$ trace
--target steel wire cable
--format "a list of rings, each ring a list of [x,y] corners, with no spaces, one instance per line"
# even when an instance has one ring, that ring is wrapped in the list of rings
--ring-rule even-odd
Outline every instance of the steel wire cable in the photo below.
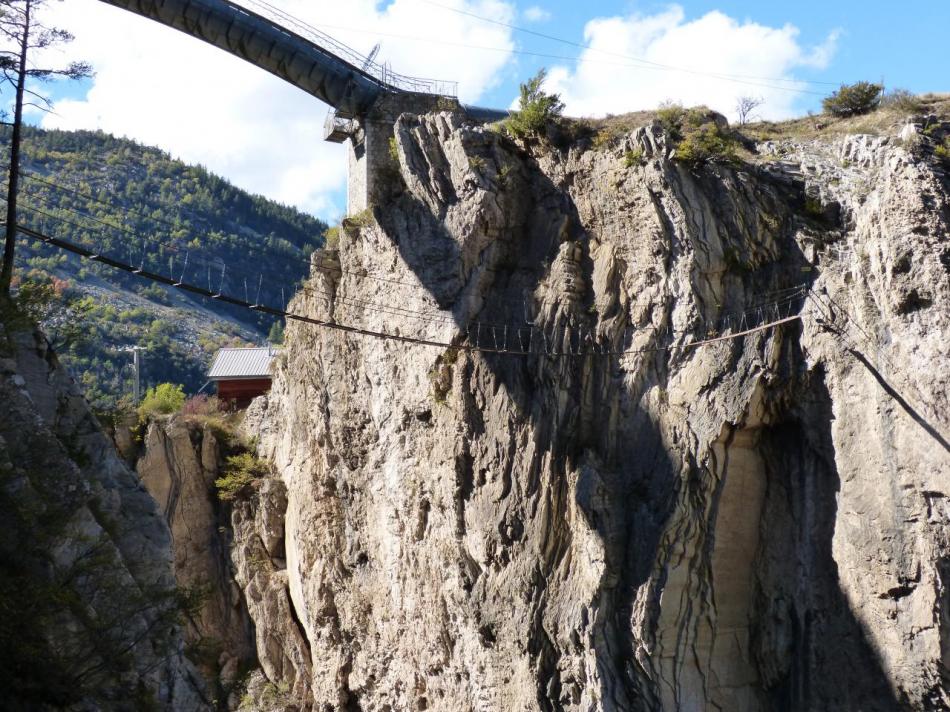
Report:
[[[385,277],[370,273],[363,273],[345,270],[341,267],[329,266],[325,264],[318,263],[307,257],[299,257],[278,253],[275,258],[289,263],[297,263],[326,272],[343,274],[365,279],[371,279],[387,283],[417,288],[423,285]],[[20,175],[28,180],[38,181],[58,190],[74,194],[115,210],[115,205],[94,196],[52,182],[21,170]],[[150,216],[130,208],[125,208],[126,212],[138,215],[145,220],[153,220],[167,225],[178,231],[182,227],[167,219]],[[274,254],[265,250],[252,245],[248,245],[241,248],[267,256],[270,260],[274,258]],[[168,207],[157,203],[155,207]],[[112,225],[117,229],[130,230]],[[136,234],[141,239],[150,239]]]
[[[138,239],[153,242],[168,250],[177,251],[193,251],[193,248],[163,241],[157,238],[146,236],[130,228],[113,224],[83,212],[75,208],[57,205],[51,209],[64,209],[74,214],[82,216],[113,229],[122,231]],[[322,271],[352,276],[361,279],[369,279],[409,287],[415,289],[425,289],[422,284],[413,284],[404,281],[379,277],[371,273],[364,273],[344,270],[340,268],[322,265],[306,258],[301,258],[300,262]],[[37,180],[55,189],[62,190],[88,199],[114,210],[114,205],[90,195],[68,188],[31,174],[20,172],[25,178]],[[126,212],[137,214],[146,219],[154,219],[179,229],[177,225],[166,219],[152,218],[132,209],[126,209]],[[403,296],[401,298],[407,298],[431,305],[434,300],[431,296]],[[648,298],[627,304],[630,307],[655,303],[655,298]],[[520,303],[505,299],[505,305],[526,309],[526,299],[522,299]],[[417,315],[430,315],[433,311],[421,312],[399,308],[400,312],[411,312]],[[251,248],[257,252],[263,254],[272,260],[275,256],[266,250]],[[278,253],[277,258],[283,260],[295,259]],[[222,258],[216,256],[214,264],[217,266]],[[40,196],[42,200],[49,202],[44,196]]]
[[[457,320],[442,313],[445,310],[422,312],[391,304],[381,304],[363,301],[316,289],[305,284],[292,285],[296,290],[317,295],[320,299],[332,300],[334,304],[341,304],[362,309],[370,309],[391,315],[434,322],[457,324]],[[156,239],[140,235],[129,229],[110,224],[80,213],[84,217],[88,217],[99,223],[132,235],[138,239],[155,243],[159,248],[185,254],[186,258],[197,251],[166,243]],[[83,230],[86,226],[53,214],[21,201],[19,206],[50,219]],[[197,255],[191,260],[205,267],[212,267],[216,269],[229,266],[223,259],[216,257],[210,261]],[[261,272],[250,270],[236,270],[231,266],[230,274],[244,277],[253,279],[261,276]],[[501,328],[501,324],[485,324]],[[424,297],[411,297],[420,300]],[[1,196],[0,201],[4,200]]]
[[[425,321],[431,324],[437,323],[458,325],[459,320],[454,316],[447,316],[444,309],[438,308],[438,314],[432,310],[422,312],[388,304],[383,305],[370,302],[366,302],[314,289],[307,284],[298,285],[297,289],[334,303],[358,308],[375,310],[381,313]],[[58,206],[50,209],[62,209],[114,230],[126,233],[139,240],[153,242],[161,249],[176,253],[185,252],[185,268],[191,253],[197,253],[196,249],[168,243],[148,236],[144,236],[128,227],[116,225],[73,208]],[[83,230],[88,229],[82,225],[23,203],[23,207],[46,217]],[[210,262],[196,254],[194,261],[207,268],[222,268],[222,284],[227,264],[222,258],[216,257]],[[793,292],[799,288],[794,286],[785,289],[775,290],[758,295],[759,299],[788,292]],[[474,322],[478,325],[493,329],[499,328],[507,329],[509,324],[497,323]],[[247,277],[262,279],[263,272],[243,272],[245,279],[245,290]],[[655,304],[655,298],[627,304],[628,309],[642,304]],[[711,323],[720,324],[732,318],[727,314],[720,314]],[[759,305],[753,305],[741,314],[734,315],[736,319],[753,312]],[[422,297],[409,297],[431,304],[433,300]],[[663,327],[651,325],[643,328],[656,330]],[[41,179],[45,183],[53,187],[59,187],[57,184]],[[699,317],[701,323],[710,323],[709,319]],[[39,195],[40,200],[49,201],[45,195]],[[170,274],[174,272],[174,262],[169,267]],[[356,272],[356,277],[364,277]],[[109,208],[115,207],[106,203]],[[235,271],[232,266],[232,276]],[[258,298],[260,293],[259,281]]]
[[[337,303],[342,303],[350,306],[373,309],[396,316],[405,316],[409,318],[435,319],[450,322],[455,321],[447,317],[441,317],[431,313],[420,312],[389,304],[379,304],[355,300],[332,293],[318,290],[305,284],[294,285],[296,290],[317,294],[321,297],[332,299]],[[59,216],[57,216],[24,202],[20,202],[19,206],[25,209],[55,221],[81,229],[86,227]],[[200,257],[195,257],[193,261],[199,261],[202,266],[222,267],[220,258],[210,261]],[[178,251],[186,251],[139,235],[139,239],[155,242],[161,247]],[[246,278],[259,276],[261,272],[247,271],[238,271],[238,275],[242,275]],[[232,267],[231,274],[236,271]]]
[[[299,291],[316,296],[329,304],[350,306],[358,309],[375,311],[380,313],[423,321],[430,325],[441,324],[459,325],[459,320],[454,316],[445,315],[445,310],[421,312],[390,304],[382,304],[358,300],[335,293],[321,291],[305,283],[294,287]],[[710,320],[701,316],[697,320],[702,324],[713,324],[718,326],[731,319],[738,320],[768,306],[783,306],[797,299],[802,285],[757,294],[751,305],[738,312],[724,312]],[[82,225],[34,207],[26,203],[21,203],[22,207],[55,221],[81,229]],[[473,321],[472,325],[487,329],[526,328],[522,324],[517,326],[501,322]],[[222,274],[226,275],[227,263],[216,258],[211,262],[197,255],[193,261],[204,267],[222,268]],[[245,285],[248,279],[262,278],[263,272],[247,271],[237,271],[232,266],[231,273],[232,280],[236,271],[238,276],[243,276]],[[643,330],[660,330],[665,327],[650,324],[639,328]],[[176,248],[157,241],[160,247]],[[168,269],[171,276],[176,270],[173,266]],[[140,268],[144,268],[146,260],[144,256]],[[532,328],[541,329],[535,325],[528,324]],[[222,283],[227,279],[222,275]],[[223,284],[219,288],[219,293],[223,288]]]
[[[622,356],[691,348],[725,341],[800,319],[799,315],[792,316],[757,325],[739,333],[677,344],[619,351],[606,349],[585,351],[579,337],[577,351],[573,350],[573,338],[568,334],[569,351],[550,350],[545,346],[545,351],[518,350],[457,342],[445,342],[377,331],[342,323],[328,321],[248,302],[232,296],[219,295],[191,283],[177,282],[160,274],[139,270],[136,266],[93,253],[88,249],[73,243],[49,236],[24,226],[17,226],[21,233],[59,248],[162,284],[207,297],[221,299],[227,303],[257,311],[334,330],[363,335],[388,340],[482,353],[528,356],[567,357],[610,356]]]
[[[251,303],[248,299],[247,281],[244,279],[245,301],[210,290],[206,290],[184,282],[183,278],[176,279],[173,274],[168,277],[145,270],[143,264],[137,267],[102,255],[69,242],[46,236],[22,225],[24,231],[47,242],[53,242],[62,249],[66,249],[87,258],[102,262],[168,285],[214,298],[221,299],[228,303],[244,306],[253,310],[293,318],[308,320],[282,309],[278,310],[257,302]],[[543,328],[505,325],[493,325],[482,322],[471,322],[466,331],[466,335],[471,338],[472,329],[475,329],[476,350],[509,353],[513,352],[505,343],[505,348],[487,348],[478,344],[478,335],[481,329],[491,330],[497,345],[497,329],[503,329],[506,336],[510,333],[520,336],[526,331],[530,334],[539,332],[544,340],[546,353],[548,351],[546,333]],[[741,329],[744,323],[743,316],[750,314],[757,314],[760,325],[765,317],[765,307],[755,307],[739,312],[721,315],[714,320],[699,319],[703,324],[729,325],[733,319]],[[577,333],[578,350],[571,355],[585,353],[619,354],[628,352],[611,351],[602,346],[600,351],[583,351],[584,327],[579,326],[575,329],[568,326],[560,340],[563,344],[565,336],[571,349],[573,349],[574,333]],[[790,314],[792,304],[804,294],[805,286],[783,298],[775,300],[770,304],[777,319],[774,323],[781,323],[799,318],[797,315],[779,319],[781,306],[787,306]],[[373,309],[378,313],[394,313],[378,305],[358,304],[360,308]],[[736,335],[718,336],[694,343],[711,343],[735,336]],[[738,334],[749,333],[759,330],[759,326],[751,326]],[[343,325],[345,330],[368,331],[359,327]],[[588,326],[586,334],[588,338],[596,335]],[[672,339],[674,333],[671,326],[667,326],[667,332]],[[320,295],[339,301],[339,297],[327,294]],[[333,322],[309,319],[315,323],[328,324]],[[637,349],[632,352],[644,352],[657,349]],[[641,331],[651,329],[658,330],[660,327],[643,327]],[[455,328],[462,329],[461,325],[452,320]],[[400,340],[412,340],[407,337],[399,336]],[[452,345],[442,342],[436,342],[447,347]],[[623,337],[625,341],[628,330],[624,330]],[[382,332],[373,332],[378,335],[387,336]],[[428,340],[420,340],[420,342],[435,343]],[[428,326],[432,326],[433,321],[429,320]],[[552,342],[556,336],[552,331]],[[531,353],[529,340],[529,351],[523,353]],[[689,331],[679,334],[687,335]],[[707,330],[707,334],[715,330]]]
[[[824,297],[844,318],[845,323],[844,328],[848,329],[852,327],[858,332],[858,337],[875,352],[876,356],[886,364],[891,370],[900,371],[875,338],[866,331],[852,314],[838,302],[826,293]],[[909,388],[922,404],[918,408],[929,411],[927,415],[933,420],[947,428],[947,423],[932,410],[929,402],[930,398],[919,389],[913,381],[908,380],[904,385]],[[822,304],[821,297],[813,292],[809,292],[809,296],[817,305],[822,316],[834,322],[834,310],[827,305]],[[849,341],[854,351],[858,351],[857,346],[849,336],[839,328],[834,330],[843,338]],[[877,368],[879,372],[883,369]]]
[[[298,290],[317,295],[321,299],[361,309],[368,309],[395,316],[401,316],[434,323],[448,323],[458,325],[458,319],[445,315],[441,309],[439,313],[429,312],[420,312],[388,304],[380,304],[358,300],[342,296],[338,293],[324,292],[304,284],[297,286]],[[788,301],[777,298],[788,293],[793,301],[802,285],[759,293],[751,305],[739,312],[725,312],[712,319],[699,316],[698,321],[704,324],[710,323],[718,325],[733,318],[738,320],[768,306],[783,305]],[[81,229],[85,226],[22,203],[22,207],[56,221]],[[227,263],[216,257],[211,263],[196,255],[195,260],[206,267],[222,267],[222,287],[225,280]],[[507,328],[510,324],[478,321],[472,323],[485,328]],[[245,271],[237,274],[243,275],[245,286],[248,278],[262,278],[263,272]],[[157,240],[159,247],[175,250],[180,249]],[[648,325],[640,328],[646,330],[660,330],[662,326]],[[175,269],[173,263],[169,269],[170,276],[174,274]],[[143,253],[142,268],[146,259]],[[235,271],[232,267],[232,280]],[[189,254],[186,250],[186,261]]]

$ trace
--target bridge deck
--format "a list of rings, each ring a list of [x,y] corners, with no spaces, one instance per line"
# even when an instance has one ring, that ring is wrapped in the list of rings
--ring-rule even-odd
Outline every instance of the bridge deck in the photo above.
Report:
[[[367,61],[353,50],[260,0],[244,0],[240,3],[227,0],[100,0],[106,3],[129,11],[198,38],[268,71],[334,107],[341,117],[363,116],[383,93],[418,93],[454,96],[454,83],[410,78],[391,72],[387,67]]]

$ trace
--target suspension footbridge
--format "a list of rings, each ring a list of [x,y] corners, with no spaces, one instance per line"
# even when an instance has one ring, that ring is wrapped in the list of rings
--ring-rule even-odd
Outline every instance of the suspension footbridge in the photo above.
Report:
[[[448,305],[439,306],[423,285],[397,273],[378,274],[347,269],[317,253],[308,258],[271,254],[262,248],[258,266],[251,268],[231,263],[200,244],[199,236],[190,234],[173,240],[142,234],[128,226],[138,217],[131,211],[116,222],[70,205],[64,198],[81,197],[96,206],[115,207],[85,188],[61,184],[44,175],[21,169],[22,190],[17,228],[21,236],[94,263],[194,295],[260,313],[369,338],[455,350],[514,356],[578,357],[623,356],[690,349],[739,338],[798,320],[808,292],[807,284],[798,284],[753,294],[740,310],[720,310],[708,316],[696,313],[691,321],[677,329],[659,303],[656,323],[604,334],[586,319],[544,324],[534,299],[528,296],[514,304],[504,298],[493,302],[494,319],[470,318]],[[328,275],[338,286],[330,293],[313,280],[288,285],[278,267],[285,260],[302,260],[311,273]],[[366,299],[364,292],[377,293],[380,286],[399,297],[383,303]],[[403,323],[403,332],[385,326],[395,317]],[[312,305],[308,310],[292,298],[301,293]]]
[[[808,282],[748,293],[738,309],[692,310],[689,319],[675,327],[670,310],[674,294],[643,300],[655,314],[650,324],[603,331],[588,317],[545,324],[530,296],[516,304],[499,300],[491,302],[496,319],[469,318],[449,306],[439,306],[421,284],[403,275],[349,270],[317,253],[308,258],[272,255],[262,248],[260,267],[237,267],[200,246],[195,234],[174,241],[140,233],[127,226],[134,222],[134,210],[116,223],[75,207],[56,209],[57,201],[38,189],[85,198],[95,203],[104,202],[85,186],[62,185],[43,175],[21,170],[25,186],[17,228],[20,236],[81,259],[191,294],[245,309],[367,339],[499,357],[538,359],[620,359],[682,354],[696,348],[717,346],[774,330],[774,339],[787,337],[782,328],[802,320],[809,300],[814,305],[809,316],[822,328],[836,333],[846,348],[882,381],[882,368],[859,351],[856,341],[861,341],[887,370],[895,367],[882,345],[861,326],[858,320],[828,294],[816,294]],[[332,293],[323,290],[318,279],[290,285],[267,264],[277,259],[304,259],[310,272],[331,275],[337,286]],[[901,395],[900,405],[946,449],[950,447],[933,423],[943,422],[926,405],[933,400],[915,389],[916,407]],[[400,297],[381,304],[362,296],[371,281]],[[821,258],[834,261],[842,256],[832,247]],[[397,317],[403,326],[397,330],[387,326]],[[292,299],[302,294],[307,302]],[[771,339],[758,341],[761,348]]]

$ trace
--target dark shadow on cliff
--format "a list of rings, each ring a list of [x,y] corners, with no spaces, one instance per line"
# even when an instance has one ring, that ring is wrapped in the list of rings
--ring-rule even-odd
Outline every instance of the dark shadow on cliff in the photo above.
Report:
[[[764,429],[761,435],[761,454],[766,465],[767,489],[760,526],[761,536],[757,568],[757,612],[753,628],[752,648],[768,702],[767,708],[780,712],[804,712],[817,709],[832,709],[844,712],[889,712],[906,708],[895,698],[880,660],[839,585],[838,569],[832,550],[840,486],[831,431],[833,417],[831,400],[822,371],[802,372],[804,361],[796,338],[785,341],[792,352],[789,361],[801,371],[787,376],[796,383],[786,383],[789,408],[777,423]]]
[[[528,651],[536,663],[537,699],[541,709],[554,710],[579,695],[579,681],[563,676],[558,666],[560,654],[545,627],[544,582],[570,553],[570,473],[579,472],[577,505],[590,526],[605,541],[606,573],[599,600],[589,601],[584,616],[594,638],[600,677],[612,686],[599,691],[608,709],[636,709],[637,690],[631,678],[630,612],[637,585],[649,578],[665,520],[672,509],[678,473],[664,445],[658,425],[638,404],[639,395],[623,387],[618,358],[600,355],[551,357],[539,352],[524,356],[483,353],[453,360],[453,369],[463,368],[463,382],[473,384],[469,392],[458,394],[467,429],[460,440],[475,440],[484,432],[480,407],[474,400],[474,393],[504,392],[529,430],[534,456],[528,471],[512,472],[513,450],[509,450],[502,478],[506,497],[515,477],[523,494],[545,504],[554,523],[539,565],[536,609]],[[497,252],[481,256],[492,265],[487,274],[459,275],[460,248],[427,206],[405,194],[396,199],[392,210],[378,209],[377,217],[389,237],[398,240],[398,252],[440,305],[455,306],[459,329],[464,336],[469,325],[459,316],[457,299],[463,298],[466,279],[482,279],[483,304],[471,319],[488,323],[529,325],[525,318],[538,319],[539,306],[531,299],[564,242],[572,242],[582,249],[581,268],[587,278],[592,272],[589,239],[566,187],[555,185],[534,166],[522,174],[509,177],[509,189],[522,197],[507,213],[506,233],[485,249]],[[583,302],[562,304],[545,327],[547,334],[593,324],[590,294]],[[476,471],[467,449],[457,460],[459,534],[464,534],[464,506],[476,488],[485,481],[485,473]],[[518,545],[527,522],[508,521],[499,533],[503,546]],[[666,379],[661,358],[647,366],[647,389]],[[497,335],[485,330],[479,338],[491,345]],[[532,348],[542,352],[542,343],[535,335]],[[509,343],[516,348],[515,335],[509,335]]]

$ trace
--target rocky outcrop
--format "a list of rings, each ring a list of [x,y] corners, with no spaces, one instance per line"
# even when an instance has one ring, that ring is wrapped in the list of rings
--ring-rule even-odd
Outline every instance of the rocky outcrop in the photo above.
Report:
[[[660,127],[644,126],[604,149],[518,144],[444,114],[401,118],[394,129],[404,189],[374,211],[374,222],[344,229],[334,269],[316,269],[290,311],[375,331],[454,345],[440,348],[290,324],[270,396],[252,408],[247,423],[280,476],[267,492],[234,510],[238,565],[268,678],[314,709],[589,710],[935,710],[947,707],[950,453],[947,443],[950,264],[947,187],[929,154],[890,137],[778,142],[762,149],[773,161],[762,166],[688,168],[674,160]],[[787,318],[792,320],[729,340],[716,337]],[[470,350],[474,346],[530,352],[523,356]]]
[[[135,474],[122,463],[90,411],[77,386],[59,364],[42,335],[24,327],[10,326],[21,319],[4,303],[5,322],[0,332],[0,515],[5,525],[0,543],[1,674],[4,710],[64,709],[103,710],[156,709],[187,711],[208,709],[203,683],[185,656],[179,623],[184,598],[172,575],[170,534],[161,514]]]
[[[221,474],[222,446],[214,430],[205,419],[177,415],[151,421],[146,432],[144,452],[137,465],[137,471],[145,486],[158,504],[172,533],[175,575],[179,585],[201,592],[201,605],[185,621],[185,636],[191,656],[209,680],[224,695],[238,683],[238,676],[255,662],[254,632],[241,591],[234,579],[230,557],[231,534],[229,513],[218,498],[214,482]]]
[[[243,590],[248,608],[257,628],[256,645],[259,664],[267,679],[281,690],[289,709],[309,709],[312,653],[290,594],[284,537],[284,515],[287,505],[286,488],[280,479],[266,478],[257,483],[250,498],[235,502],[232,515],[232,524],[235,534],[235,545],[232,555],[236,569],[236,578]],[[255,693],[252,684],[249,691]]]

